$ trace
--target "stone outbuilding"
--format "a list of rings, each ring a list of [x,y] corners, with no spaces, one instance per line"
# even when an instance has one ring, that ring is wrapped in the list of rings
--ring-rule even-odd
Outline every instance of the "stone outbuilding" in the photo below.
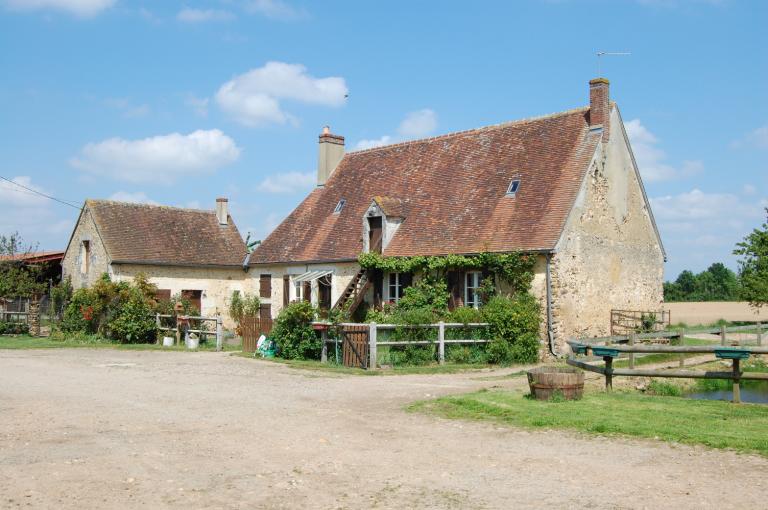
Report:
[[[218,198],[215,210],[202,210],[101,200],[86,200],[67,247],[62,264],[63,278],[70,277],[74,289],[88,287],[106,272],[113,281],[131,280],[137,273],[145,273],[158,288],[158,298],[166,300],[177,294],[187,298],[206,316],[222,313],[226,326],[233,326],[227,315],[228,305],[233,291],[247,292],[250,281],[244,263],[247,254],[246,246],[228,210],[228,199]]]
[[[589,83],[589,106],[568,111],[424,139],[346,153],[343,139],[326,128],[319,138],[318,185],[255,251],[250,258],[252,278],[259,278],[261,294],[270,296],[273,316],[291,300],[306,299],[326,309],[342,305],[357,292],[371,306],[399,299],[413,274],[366,274],[357,263],[358,254],[373,251],[392,257],[400,256],[524,252],[537,257],[532,292],[542,303],[542,345],[557,353],[565,350],[567,337],[609,334],[611,309],[656,310],[661,306],[664,250],[617,104],[609,100],[609,81],[601,77]],[[480,306],[477,289],[482,270],[455,273],[449,283],[454,304]]]

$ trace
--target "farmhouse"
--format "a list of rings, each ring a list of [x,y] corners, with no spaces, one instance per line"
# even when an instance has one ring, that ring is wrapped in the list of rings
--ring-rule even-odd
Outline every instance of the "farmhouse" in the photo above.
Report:
[[[377,252],[386,257],[522,252],[536,258],[532,292],[543,304],[542,339],[554,351],[563,352],[567,337],[609,333],[611,309],[657,310],[662,302],[662,273],[665,254],[617,105],[609,99],[609,81],[600,77],[589,82],[589,106],[564,112],[345,154],[344,138],[324,129],[319,138],[317,186],[253,253],[249,261],[255,277],[259,276],[261,295],[270,295],[273,315],[292,300],[307,299],[325,309],[398,300],[414,275],[361,270],[357,260],[360,253]],[[483,268],[448,273],[453,305],[479,306]]]
[[[222,313],[226,324],[230,325],[226,312],[232,291],[246,291],[247,275],[243,265],[246,255],[246,247],[228,211],[228,199],[218,198],[215,210],[201,210],[100,200],[86,200],[67,247],[62,264],[64,278],[70,277],[74,289],[90,286],[105,272],[115,281],[130,280],[138,273],[145,273],[158,288],[158,297],[166,300],[178,294],[189,299],[205,316]]]

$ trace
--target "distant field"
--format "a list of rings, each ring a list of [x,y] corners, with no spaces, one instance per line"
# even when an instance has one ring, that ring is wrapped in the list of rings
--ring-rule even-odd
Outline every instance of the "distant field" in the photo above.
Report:
[[[759,321],[768,322],[768,310],[764,310],[759,315],[751,308],[747,302],[674,302],[664,304],[664,309],[671,311],[671,322],[674,324],[682,322],[691,325],[707,325],[722,319],[730,321]]]

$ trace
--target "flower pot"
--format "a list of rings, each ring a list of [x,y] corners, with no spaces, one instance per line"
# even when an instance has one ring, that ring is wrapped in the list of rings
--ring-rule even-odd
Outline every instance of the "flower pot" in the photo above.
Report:
[[[579,399],[583,396],[584,378],[584,372],[580,370],[570,367],[562,367],[545,366],[533,369],[527,372],[528,381],[531,393],[536,400],[548,400],[557,394],[561,397],[567,400],[572,400]]]
[[[198,349],[199,345],[199,338],[194,333],[189,335],[188,335],[186,339],[185,340],[185,344],[188,349]]]
[[[173,346],[175,342],[175,338],[170,336],[164,336],[163,339],[162,343],[163,347],[171,347]]]

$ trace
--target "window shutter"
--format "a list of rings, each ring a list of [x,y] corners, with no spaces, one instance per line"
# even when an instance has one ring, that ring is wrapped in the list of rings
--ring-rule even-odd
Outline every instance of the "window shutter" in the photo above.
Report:
[[[259,292],[259,296],[262,298],[271,298],[271,275],[267,274],[260,275]]]
[[[284,307],[288,305],[290,301],[290,275],[283,275],[283,305]]]
[[[449,307],[452,309],[463,305],[464,297],[464,281],[466,277],[466,273],[459,271],[449,271],[447,275],[447,283],[450,294]]]
[[[400,276],[400,283],[403,290],[406,288],[411,286],[413,277],[412,273],[401,273]]]

